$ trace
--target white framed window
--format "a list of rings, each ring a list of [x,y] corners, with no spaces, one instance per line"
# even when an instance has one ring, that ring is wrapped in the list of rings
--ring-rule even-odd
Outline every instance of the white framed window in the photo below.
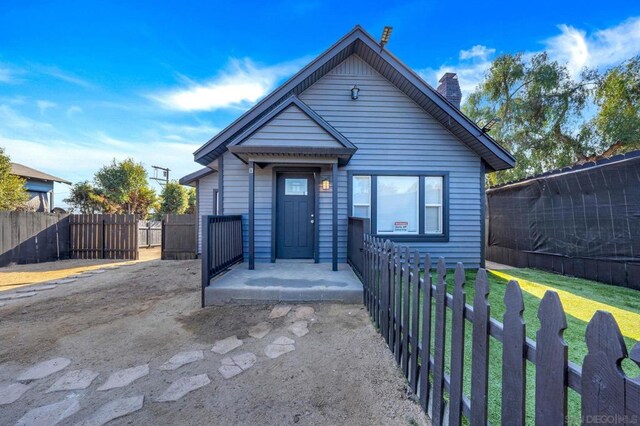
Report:
[[[419,234],[419,191],[420,181],[418,176],[377,176],[377,210],[376,214],[377,234]]]
[[[425,193],[424,196],[425,204],[424,221],[425,219],[424,230],[425,234],[443,234],[443,176],[426,176],[424,186]]]
[[[355,217],[371,218],[371,176],[353,176],[352,189],[353,187],[352,196],[352,215]]]

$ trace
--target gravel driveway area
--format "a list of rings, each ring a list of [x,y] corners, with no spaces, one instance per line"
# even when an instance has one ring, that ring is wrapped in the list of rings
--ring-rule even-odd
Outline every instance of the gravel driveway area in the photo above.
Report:
[[[70,282],[48,284],[56,287],[38,291],[36,296],[2,301],[0,320],[0,424],[106,424],[219,425],[242,424],[351,424],[355,425],[430,424],[418,405],[408,398],[407,386],[391,355],[361,305],[319,304],[286,306],[264,305],[231,305],[200,308],[199,261],[170,261],[152,260],[85,275]]]

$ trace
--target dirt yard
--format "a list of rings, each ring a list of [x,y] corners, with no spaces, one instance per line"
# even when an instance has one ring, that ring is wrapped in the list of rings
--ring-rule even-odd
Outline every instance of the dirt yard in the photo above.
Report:
[[[14,425],[19,419],[43,420],[34,413],[22,418],[32,409],[60,402],[78,404],[65,412],[64,424],[73,424],[106,411],[98,409],[113,400],[144,395],[143,408],[114,420],[109,424],[159,424],[176,425],[219,424],[381,424],[429,424],[418,405],[408,398],[405,382],[383,341],[371,325],[365,310],[359,305],[314,304],[315,314],[307,319],[309,334],[299,337],[288,329],[296,320],[296,306],[284,317],[268,319],[273,306],[259,305],[200,308],[199,262],[149,260],[82,277],[24,299],[4,301],[0,311],[0,403],[11,399],[8,389],[22,394],[16,400],[0,406],[0,424]],[[46,392],[64,374],[81,369],[99,374],[85,389]],[[99,391],[113,372],[147,364],[149,373],[122,387]],[[205,384],[172,402],[157,402],[165,397],[169,387],[177,380],[206,375]],[[59,357],[71,360],[67,367],[46,377],[33,380],[24,379],[25,371],[38,363]],[[219,370],[224,359],[249,352],[255,355],[253,364],[236,376],[225,379]],[[203,358],[173,370],[160,369],[171,357],[183,351],[202,352]],[[273,359],[265,355],[280,336],[295,340],[294,350]],[[211,352],[214,342],[234,335],[242,341],[243,345],[225,354]],[[273,328],[262,338],[249,337],[249,328],[265,321]]]

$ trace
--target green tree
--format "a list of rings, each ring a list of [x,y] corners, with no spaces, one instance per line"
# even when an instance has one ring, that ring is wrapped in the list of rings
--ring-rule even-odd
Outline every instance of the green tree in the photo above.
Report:
[[[4,148],[0,148],[0,211],[11,211],[23,207],[28,200],[28,193],[24,188],[25,180],[17,176],[11,174],[11,164],[9,156],[5,154]]]
[[[99,200],[105,213],[120,213],[135,214],[142,218],[146,217],[157,201],[156,193],[148,186],[147,173],[143,165],[130,158],[119,162],[114,159],[112,163],[101,168],[95,175],[96,186],[99,191]]]
[[[88,181],[84,181],[74,184],[72,187],[68,198],[64,199],[64,202],[70,206],[74,212],[76,211],[82,214],[94,214],[103,212],[103,197],[99,190],[96,188]]]
[[[197,194],[195,188],[191,187],[187,187],[188,199],[188,206],[186,211],[184,212],[187,214],[195,214],[196,212],[197,200]]]
[[[609,70],[604,74],[597,87],[594,96],[598,110],[594,118],[586,127],[595,145],[599,150],[604,151],[609,155],[632,150],[640,149],[640,56],[636,56]]]
[[[517,164],[514,169],[491,175],[492,183],[500,183],[570,164],[590,150],[589,141],[580,130],[582,112],[589,101],[590,89],[596,82],[596,75],[592,72],[584,72],[580,81],[574,81],[565,66],[549,59],[547,53],[539,53],[527,59],[521,53],[504,55],[496,58],[482,83],[469,97],[463,108],[466,114],[481,125],[493,118],[498,118],[500,123],[491,130],[491,136],[516,156]]]
[[[183,186],[176,181],[168,183],[164,186],[160,195],[160,205],[159,212],[161,215],[168,214],[184,214],[189,207],[189,191]]]

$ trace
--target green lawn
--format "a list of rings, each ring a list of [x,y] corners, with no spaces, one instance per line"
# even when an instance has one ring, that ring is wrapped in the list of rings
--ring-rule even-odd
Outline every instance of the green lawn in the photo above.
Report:
[[[586,280],[572,278],[530,269],[516,269],[502,271],[516,277],[539,283],[636,313],[640,314],[640,292],[602,284]],[[493,424],[500,424],[501,410],[501,356],[502,350],[501,343],[491,337],[490,347],[489,388],[489,421]],[[563,336],[569,347],[569,360],[580,365],[587,352],[584,336],[587,323],[567,314],[567,328]],[[491,316],[501,322],[504,311],[504,297],[507,281],[489,273],[490,287],[489,302],[491,306]],[[537,311],[540,299],[523,291],[523,297],[525,305],[524,318],[527,325],[527,336],[534,339],[539,326]],[[470,391],[472,344],[472,330],[470,322],[465,322],[465,375],[464,392],[469,397]],[[527,363],[527,424],[534,424],[535,368],[531,363]],[[580,424],[580,397],[575,391],[569,390],[569,406],[570,424]],[[465,287],[467,303],[473,305],[474,291],[475,271],[466,271],[467,282]],[[450,325],[451,311],[447,308],[447,331],[446,364],[448,372],[450,360]],[[640,369],[628,360],[622,366],[630,376],[640,376]],[[450,294],[453,287],[453,271],[449,271],[447,278],[447,289]],[[635,342],[625,337],[629,351]]]

